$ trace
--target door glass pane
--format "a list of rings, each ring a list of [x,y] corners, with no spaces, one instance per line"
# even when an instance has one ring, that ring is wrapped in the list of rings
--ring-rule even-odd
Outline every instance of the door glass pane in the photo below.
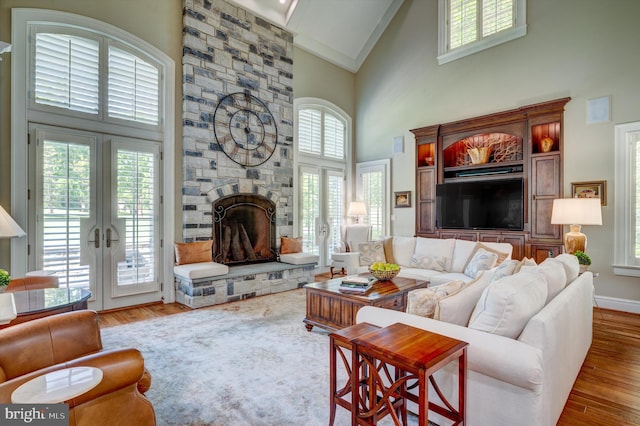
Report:
[[[331,253],[336,252],[341,242],[341,228],[343,223],[344,211],[344,201],[345,197],[344,190],[344,180],[343,175],[329,174],[327,178],[327,218],[330,225],[330,233],[327,245],[326,259],[330,259]]]
[[[60,281],[60,286],[79,287],[89,287],[89,265],[80,265],[80,221],[90,217],[90,199],[91,187],[90,176],[90,146],[58,141],[44,140],[42,146],[42,198],[39,224],[42,237],[42,250],[40,262],[42,269],[54,272]]]
[[[305,171],[301,171],[301,181],[300,195],[301,223],[300,229],[300,233],[303,240],[303,252],[308,253],[318,254],[319,249],[316,243],[316,232],[319,225],[318,221],[320,217],[320,203],[319,199],[320,193],[320,176],[316,173]]]
[[[371,235],[372,239],[377,240],[384,236],[384,172],[381,170],[375,170],[362,173],[362,192],[363,200],[367,206],[368,214],[367,221],[372,227]]]
[[[156,214],[154,200],[155,184],[155,166],[153,153],[118,149],[117,154],[117,223],[121,226],[119,238],[124,238],[125,253],[125,259],[117,263],[117,285],[128,285],[146,282],[155,280],[154,231],[155,223],[154,218]]]

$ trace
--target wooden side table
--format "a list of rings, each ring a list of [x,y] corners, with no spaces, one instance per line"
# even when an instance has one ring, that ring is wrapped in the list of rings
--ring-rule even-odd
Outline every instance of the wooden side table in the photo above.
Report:
[[[453,421],[455,425],[465,424],[466,350],[468,343],[399,323],[392,325],[353,339],[353,366],[361,362],[365,364],[370,376],[367,381],[369,387],[370,401],[377,401],[375,405],[363,411],[360,395],[355,386],[361,379],[361,368],[353,368],[352,391],[354,397],[352,414],[353,424],[360,425],[375,425],[377,420],[371,416],[386,405],[393,414],[394,396],[398,395],[419,404],[418,425],[428,426],[428,411],[431,410]],[[445,398],[432,375],[438,370],[456,359],[458,360],[458,405],[457,409]],[[428,379],[445,406],[441,406],[433,402],[428,401]],[[393,380],[381,376],[381,372],[386,370],[387,365],[395,367],[395,376]],[[409,390],[418,387],[418,396],[412,395]],[[395,425],[401,424],[398,416],[392,416]]]
[[[379,329],[380,327],[366,323],[362,323],[334,332],[329,335],[330,341],[330,418],[329,425],[334,425],[337,404],[351,412],[353,398],[351,394],[352,390],[351,380],[352,374],[352,366],[351,362],[353,353],[352,340],[356,338]],[[339,390],[337,386],[337,372],[338,364],[337,359],[339,355],[343,366],[347,374],[347,381]]]

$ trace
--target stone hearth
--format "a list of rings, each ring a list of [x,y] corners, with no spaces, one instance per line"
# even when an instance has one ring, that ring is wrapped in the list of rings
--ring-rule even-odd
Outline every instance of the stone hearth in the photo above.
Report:
[[[275,293],[301,288],[308,283],[314,282],[315,264],[303,265],[294,265],[275,262],[270,262],[250,265],[235,266],[229,267],[229,273],[225,275],[191,280],[183,277],[175,276],[176,292],[176,301],[192,308],[197,308],[219,304]]]

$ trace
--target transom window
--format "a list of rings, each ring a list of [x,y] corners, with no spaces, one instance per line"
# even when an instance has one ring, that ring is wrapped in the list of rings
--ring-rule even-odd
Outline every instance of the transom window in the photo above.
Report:
[[[154,126],[159,124],[160,86],[160,77],[159,66],[148,59],[130,51],[123,45],[107,37],[74,31],[65,32],[65,28],[36,28],[33,65],[33,100],[35,108],[42,106],[92,115],[96,117],[105,116],[109,119],[121,119]],[[107,81],[107,85],[101,85],[100,81]]]
[[[442,64],[525,35],[526,31],[526,0],[439,0],[439,63]]]
[[[343,160],[345,157],[345,149],[346,127],[343,120],[325,108],[319,107],[306,107],[298,112],[298,149],[300,153],[313,155],[317,155],[336,160]]]

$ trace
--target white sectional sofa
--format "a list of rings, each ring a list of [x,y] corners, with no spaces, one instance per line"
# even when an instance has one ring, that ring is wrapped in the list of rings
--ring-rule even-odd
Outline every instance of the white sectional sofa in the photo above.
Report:
[[[481,295],[472,307],[474,311],[466,324],[469,314],[461,315],[459,311],[470,308],[459,301],[456,305],[456,294],[440,299],[439,320],[381,308],[363,307],[357,312],[357,323],[368,322],[382,327],[399,322],[468,342],[466,407],[467,411],[466,425],[473,426],[529,426],[552,426],[557,422],[592,341],[592,321],[593,275],[589,272],[578,275],[579,265],[574,255],[562,255],[554,259],[549,259],[537,266],[527,266],[512,275],[496,276],[496,270],[483,272],[478,280],[468,283],[465,292],[482,282]],[[448,399],[457,405],[457,365],[453,363],[435,374],[436,380]],[[451,423],[430,412],[430,419],[443,426]],[[458,324],[442,321],[445,317],[454,319]],[[428,397],[437,398],[431,388]]]
[[[341,264],[349,274],[366,273],[370,264],[377,260],[383,260],[390,263],[396,263],[402,268],[398,276],[419,279],[427,279],[431,281],[430,286],[440,285],[455,280],[469,281],[476,277],[465,274],[465,270],[471,257],[480,246],[501,254],[500,261],[511,257],[513,247],[507,243],[477,242],[453,239],[443,239],[416,237],[393,236],[378,242],[361,243],[357,245],[358,251],[340,253],[340,259],[345,263]],[[379,254],[381,246],[384,254],[384,259],[380,258]]]

